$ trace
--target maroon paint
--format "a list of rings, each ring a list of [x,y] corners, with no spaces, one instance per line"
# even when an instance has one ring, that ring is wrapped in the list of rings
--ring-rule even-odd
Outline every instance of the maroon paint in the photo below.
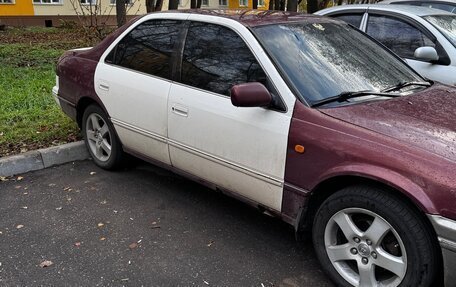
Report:
[[[245,83],[233,86],[230,91],[231,101],[234,106],[241,107],[256,107],[269,106],[272,101],[272,96],[263,84],[256,82],[251,82],[249,83]]]
[[[431,214],[437,214],[456,219],[456,181],[454,177],[455,169],[455,135],[456,119],[453,112],[456,108],[456,89],[436,84],[434,87],[413,95],[383,101],[379,101],[336,108],[320,109],[311,109],[297,101],[290,129],[285,176],[285,182],[312,191],[324,180],[338,176],[351,175],[373,179],[391,186],[408,196],[424,211]],[[282,209],[291,217],[297,216],[298,210],[289,207],[293,193],[285,192]],[[300,154],[295,152],[293,147],[297,144],[305,145],[305,154]]]

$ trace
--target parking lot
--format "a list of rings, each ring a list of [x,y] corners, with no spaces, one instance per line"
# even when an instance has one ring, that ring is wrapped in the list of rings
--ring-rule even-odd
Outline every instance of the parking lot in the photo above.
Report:
[[[296,244],[292,228],[276,219],[271,218],[242,203],[154,166],[142,163],[129,169],[113,173],[99,169],[90,161],[72,163],[23,175],[0,183],[0,285],[82,285],[227,286],[333,286],[319,268],[311,243]]]

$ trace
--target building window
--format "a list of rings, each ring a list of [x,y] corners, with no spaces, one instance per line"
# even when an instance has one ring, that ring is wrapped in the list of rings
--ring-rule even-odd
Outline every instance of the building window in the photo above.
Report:
[[[219,0],[219,6],[227,6],[228,4],[227,5],[227,0]]]
[[[97,0],[80,0],[80,3],[85,5],[89,5],[90,4],[95,5],[97,4]]]
[[[263,0],[258,0],[258,7],[264,7],[265,5],[265,1]]]
[[[201,5],[204,6],[209,6],[209,0],[202,0]]]
[[[36,4],[61,4],[62,2],[62,0],[33,0],[33,3]]]
[[[239,6],[242,6],[240,7],[245,6],[243,7],[248,6],[248,0],[239,0]]]
[[[116,0],[110,0],[110,4],[113,5],[117,4],[116,3]],[[126,2],[126,4],[131,5],[132,4],[132,0],[125,0]]]
[[[0,4],[13,4],[13,0],[0,0]]]

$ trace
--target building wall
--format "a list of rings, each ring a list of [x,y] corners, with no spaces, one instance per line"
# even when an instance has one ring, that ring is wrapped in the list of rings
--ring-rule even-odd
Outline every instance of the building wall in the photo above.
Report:
[[[252,9],[252,0],[228,0],[228,5],[230,9]],[[264,3],[261,7],[260,2],[262,0],[258,0],[258,10],[268,10],[269,0],[263,0],[263,3]],[[247,5],[241,5],[242,2],[247,2]]]
[[[34,3],[34,7],[35,15],[74,15],[78,14],[81,15],[83,11],[86,15],[90,14],[90,10],[95,11],[96,7],[95,5],[79,4],[79,0],[60,0],[63,2],[60,4],[40,4]],[[146,13],[146,9],[145,7],[144,0],[135,0],[132,5],[127,8],[127,15],[141,15]],[[105,15],[116,15],[115,5],[111,5],[109,0],[97,0],[101,4],[98,9],[98,14]],[[75,6],[77,10],[77,13],[75,11]],[[72,3],[76,4],[73,6]]]
[[[13,0],[13,3],[0,3],[0,16],[11,16],[30,15],[34,15],[34,12],[33,5],[31,0]]]

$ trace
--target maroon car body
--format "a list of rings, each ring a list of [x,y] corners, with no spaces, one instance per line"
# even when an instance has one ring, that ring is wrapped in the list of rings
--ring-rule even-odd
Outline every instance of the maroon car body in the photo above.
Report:
[[[433,226],[432,236],[440,240],[445,266],[446,286],[453,286],[456,278],[450,271],[451,265],[456,263],[456,231],[452,229],[456,223],[456,88],[438,84],[409,96],[333,108],[312,108],[297,99],[294,109],[289,133],[282,207],[282,212],[276,215],[294,226],[298,234],[304,233],[312,224],[317,209],[330,195],[344,187],[359,183],[377,184],[399,195],[402,200],[410,204],[420,212],[427,225]],[[82,125],[82,116],[87,106],[96,103],[108,114],[94,88],[94,73],[100,57],[118,36],[138,19],[134,19],[90,50],[70,51],[61,57],[57,69],[59,80],[58,100],[65,113]],[[308,16],[283,12],[269,12],[253,15],[207,11],[184,11],[188,13],[210,14],[234,19],[249,27],[278,23],[307,21]],[[295,151],[298,144],[305,147],[305,153]]]

